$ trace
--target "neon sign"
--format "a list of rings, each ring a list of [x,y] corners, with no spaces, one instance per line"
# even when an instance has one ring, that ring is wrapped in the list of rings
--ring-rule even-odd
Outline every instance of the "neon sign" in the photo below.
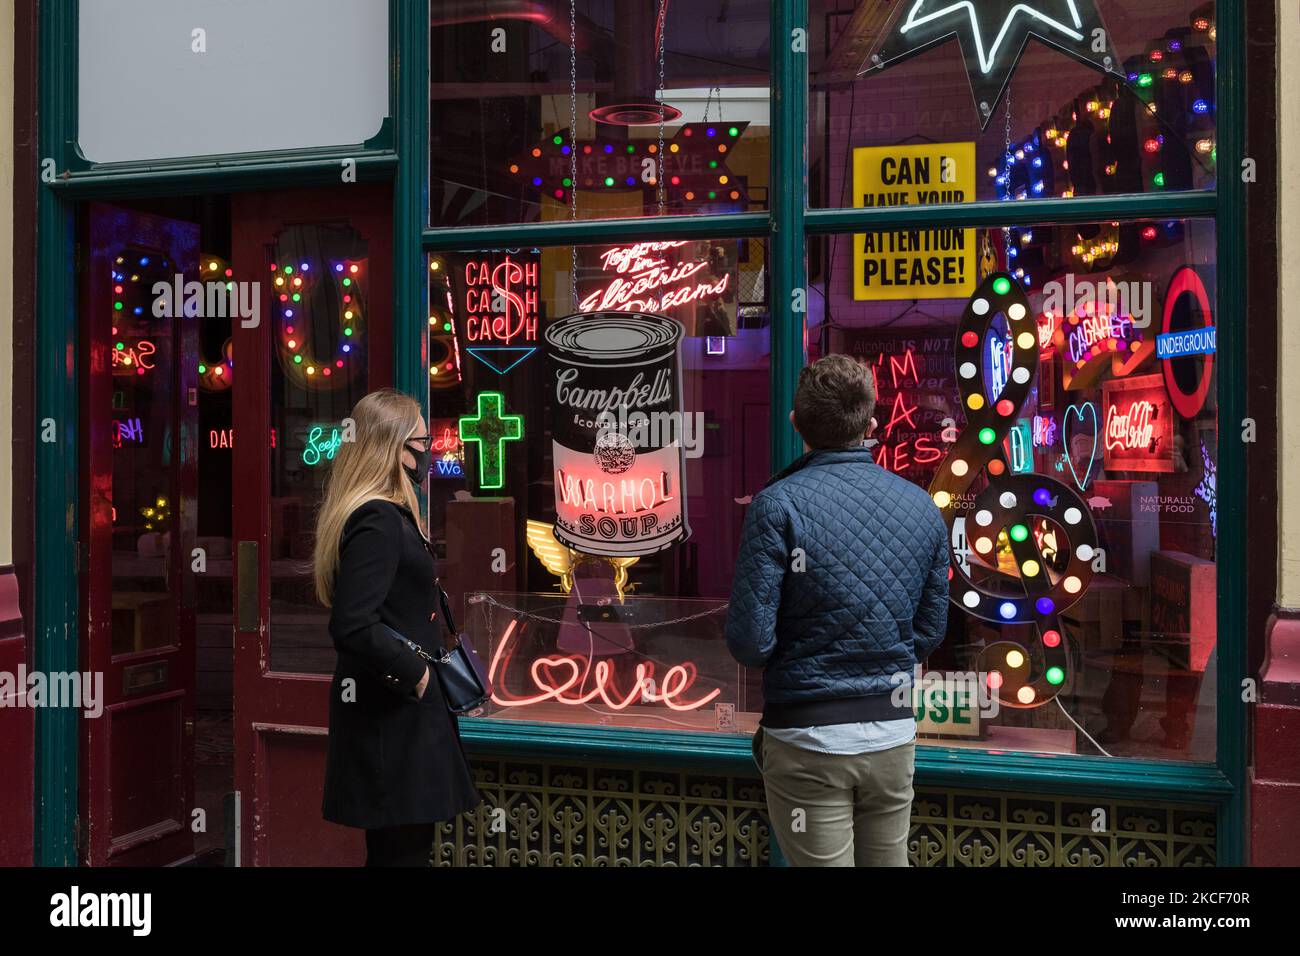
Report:
[[[430,476],[438,478],[460,478],[464,476],[463,463],[463,450],[457,429],[457,421],[453,419],[435,419],[430,422],[429,434],[432,436],[431,449]]]
[[[1032,419],[1032,443],[1034,447],[1050,447],[1056,444],[1058,433],[1057,423],[1053,417],[1036,415]]]
[[[316,466],[323,460],[333,460],[342,441],[338,427],[331,426],[330,437],[323,439],[325,426],[317,425],[311,428],[308,433],[305,446],[301,456],[304,463],[309,466]]]
[[[673,315],[679,319],[694,317],[693,328],[688,324],[687,335],[729,335],[735,332],[735,292],[732,277],[735,267],[735,244],[703,244],[692,241],[663,241],[609,247],[599,252],[599,284],[584,282],[577,309],[584,313],[611,311],[640,312]],[[686,311],[686,316],[673,314]]]
[[[673,262],[657,253],[687,245],[686,241],[671,242],[650,242],[606,249],[600,256],[602,273],[614,272],[616,278],[582,299],[578,307],[582,312],[624,310],[661,313],[676,306],[707,295],[721,295],[726,289],[731,276],[725,274],[716,282],[691,282],[692,278],[707,267],[708,261]]]
[[[615,682],[612,663],[606,659],[596,661],[579,654],[553,654],[536,658],[528,667],[529,693],[518,695],[506,691],[498,675],[504,673],[510,662],[512,638],[516,631],[517,620],[512,620],[498,642],[490,661],[488,675],[493,702],[502,707],[520,707],[552,701],[571,706],[585,706],[597,701],[617,712],[638,703],[650,704],[661,703],[671,710],[682,712],[697,710],[721,695],[721,689],[715,688],[692,700],[683,697],[695,683],[698,671],[693,662],[674,664],[665,671],[661,680],[655,681],[655,664],[646,660],[636,665],[631,687],[627,692],[620,691]]]
[[[214,449],[233,449],[234,437],[234,428],[227,429],[209,429],[209,448]],[[271,428],[269,447],[273,449],[277,447],[276,436],[276,428]]]
[[[155,367],[154,356],[157,350],[155,344],[147,339],[140,339],[128,347],[124,341],[118,341],[111,351],[114,374],[137,374],[142,375]]]
[[[505,443],[523,439],[523,416],[504,414],[504,396],[498,392],[480,392],[477,397],[477,414],[473,416],[462,416],[457,423],[461,442],[473,442],[478,446],[479,484],[482,490],[502,489],[504,483]]]
[[[1067,391],[1093,387],[1108,367],[1113,377],[1120,378],[1128,375],[1154,356],[1154,344],[1141,338],[1131,316],[1118,314],[1104,301],[1089,300],[1076,311],[1067,315],[1054,334],[1053,341],[1068,358],[1062,369],[1062,384]]]
[[[1094,0],[1071,0],[1067,3],[1026,0],[998,3],[987,0],[977,3],[966,0],[912,0],[897,6],[899,10],[857,75],[890,67],[955,36],[959,37],[965,68],[983,129],[987,126],[1031,37],[1105,73],[1113,73],[1119,61]]]
[[[906,333],[891,333],[867,330],[850,330],[846,335],[844,351],[871,370],[877,389],[877,419],[880,424],[874,433],[873,459],[880,467],[922,482],[928,480],[929,471],[942,457],[944,419],[953,417],[951,381],[954,375],[950,334],[945,330],[922,330]]]
[[[141,419],[138,417],[121,420],[113,420],[113,443],[115,448],[121,448],[123,444],[128,442],[140,445],[144,445],[144,434]]]
[[[1197,383],[1191,391],[1186,391],[1174,373],[1175,355],[1163,355],[1163,375],[1166,389],[1173,407],[1183,418],[1192,419],[1198,414],[1208,398],[1212,380],[1215,328],[1207,289],[1199,274],[1191,267],[1182,267],[1174,274],[1167,290],[1164,304],[1161,339],[1177,342],[1176,336],[1184,336],[1186,341],[1196,341],[1191,335],[1200,332],[1203,357],[1199,363],[1199,375]],[[1182,333],[1174,333],[1171,328],[1175,312],[1186,296],[1191,296],[1198,308],[1201,328]],[[1208,334],[1208,348],[1203,340]]]
[[[1106,409],[1104,428],[1104,467],[1108,470],[1148,472],[1171,472],[1175,470],[1173,440],[1173,419],[1160,375],[1151,375],[1119,382],[1107,383],[1103,389],[1103,405]]]
[[[1086,490],[1096,459],[1097,446],[1099,441],[1099,425],[1097,407],[1091,402],[1085,402],[1079,405],[1070,405],[1065,412],[1062,429],[1065,446],[1064,463],[1068,466],[1076,485],[1080,491]],[[1081,447],[1087,442],[1091,442],[1087,452],[1087,464],[1081,479],[1075,464],[1075,454],[1076,446]],[[1090,434],[1080,431],[1070,432],[1070,426],[1072,418],[1077,418],[1082,426],[1086,418],[1090,421]]]
[[[1212,536],[1217,538],[1217,468],[1203,439],[1200,444],[1200,449],[1204,472],[1201,482],[1193,489],[1193,493],[1206,503],[1209,513]]]
[[[1033,460],[1031,434],[1029,425],[1026,421],[1022,420],[1011,426],[1008,434],[1009,468],[1014,475],[1033,471]]]
[[[463,321],[466,341],[482,345],[509,345],[516,340],[527,342],[537,342],[539,321],[539,264],[536,258],[522,262],[507,255],[501,261],[473,260],[466,262],[463,270],[465,315]]]

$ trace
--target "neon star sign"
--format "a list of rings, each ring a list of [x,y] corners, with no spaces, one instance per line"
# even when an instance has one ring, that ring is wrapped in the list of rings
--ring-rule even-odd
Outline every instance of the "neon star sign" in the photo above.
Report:
[[[960,44],[982,128],[986,128],[1031,37],[1103,72],[1117,73],[1118,60],[1094,0],[906,0],[858,75],[884,69],[956,36]]]
[[[504,398],[501,393],[484,391],[477,395],[477,415],[460,417],[458,423],[459,436],[462,443],[473,443],[477,445],[479,470],[479,485],[482,490],[501,489],[504,484],[505,442],[520,440],[523,436],[523,416],[504,414]]]

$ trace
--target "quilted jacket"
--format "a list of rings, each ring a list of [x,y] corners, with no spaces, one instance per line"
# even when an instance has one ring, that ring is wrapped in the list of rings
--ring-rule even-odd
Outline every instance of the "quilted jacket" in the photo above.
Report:
[[[909,686],[915,665],[928,657],[945,635],[947,616],[949,559],[946,527],[939,510],[925,490],[875,464],[868,447],[810,451],[772,479],[748,506],[726,624],[726,641],[733,656],[745,666],[762,667],[767,726],[807,726],[810,720],[772,721],[772,705],[840,699],[877,700],[901,686]],[[840,723],[858,719],[883,719],[868,707],[868,712],[817,717],[812,723]]]

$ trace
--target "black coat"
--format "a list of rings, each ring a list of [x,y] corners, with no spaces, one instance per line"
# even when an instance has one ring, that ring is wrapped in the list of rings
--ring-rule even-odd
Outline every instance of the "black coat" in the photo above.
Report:
[[[322,813],[326,820],[354,827],[373,828],[447,820],[481,803],[460,740],[456,718],[447,709],[437,676],[433,671],[422,698],[414,693],[427,665],[415,652],[377,626],[380,621],[434,655],[441,644],[443,622],[431,619],[437,604],[434,563],[410,511],[389,501],[372,500],[358,507],[345,522],[340,545],[339,564],[329,629],[339,657],[330,691],[328,748]]]

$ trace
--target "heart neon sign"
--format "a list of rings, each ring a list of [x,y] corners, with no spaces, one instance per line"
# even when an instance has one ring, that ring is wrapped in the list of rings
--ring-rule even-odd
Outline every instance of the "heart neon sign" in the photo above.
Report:
[[[1065,459],[1077,486],[1081,491],[1086,490],[1095,463],[1099,434],[1099,422],[1096,407],[1090,401],[1079,405],[1071,404],[1065,411],[1062,427],[1065,449]],[[1092,446],[1089,454],[1087,467],[1081,480],[1075,465],[1072,447],[1071,419],[1077,417],[1081,425],[1086,417],[1091,419],[1091,432]]]

